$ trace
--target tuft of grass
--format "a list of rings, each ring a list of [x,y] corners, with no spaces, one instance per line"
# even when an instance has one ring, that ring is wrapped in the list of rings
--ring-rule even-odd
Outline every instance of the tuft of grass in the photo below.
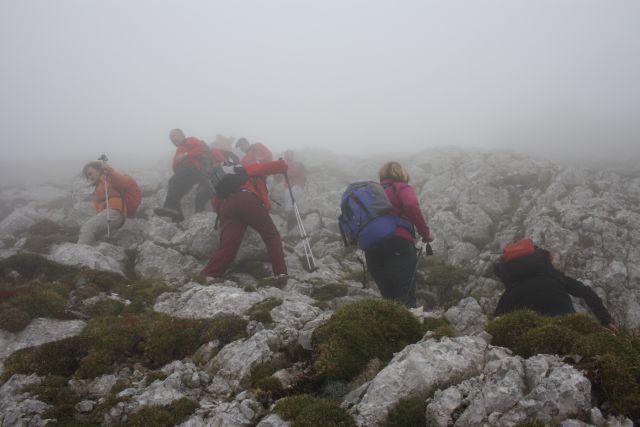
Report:
[[[327,321],[316,329],[312,337],[312,344],[316,355],[315,366],[318,372],[326,376],[327,380],[338,380],[349,381],[357,376],[367,365],[370,360],[377,357],[385,364],[392,358],[393,354],[408,345],[417,341],[423,336],[421,324],[405,307],[396,302],[379,299],[366,299],[342,307]]]
[[[286,285],[288,281],[288,277],[284,276],[279,277],[270,276],[264,277],[258,280],[257,285],[258,288],[269,287],[274,287],[279,289],[283,289]]]
[[[119,427],[146,427],[150,426],[159,427],[172,427],[183,422],[201,406],[198,403],[188,398],[182,398],[172,402],[168,405],[162,406],[145,406],[137,412],[129,417],[125,422],[115,425]]]
[[[65,299],[56,292],[49,289],[44,289],[32,293],[17,296],[11,299],[11,304],[15,307],[27,313],[32,319],[40,317],[57,318],[63,317],[65,309],[66,303]]]
[[[314,397],[310,395],[298,395],[282,399],[277,402],[275,408],[275,412],[284,419],[292,422],[293,427],[324,427],[328,426],[345,427],[356,427],[355,422],[349,413],[344,409],[340,407],[340,402]]]
[[[444,336],[451,337],[457,336],[455,331],[449,322],[445,317],[435,318],[430,318],[428,317],[423,320],[423,328],[424,332],[431,331],[434,338],[439,338]]]
[[[18,308],[10,306],[5,306],[7,307],[0,308],[0,329],[2,329],[11,332],[18,332],[24,329],[31,322],[31,318],[28,313]]]
[[[426,398],[421,396],[402,400],[390,411],[383,425],[385,427],[405,427],[422,426],[426,425]]]
[[[44,281],[52,282],[58,280],[62,280],[71,276],[78,270],[76,267],[68,266],[51,261],[40,255],[28,253],[20,253],[0,261],[0,278],[10,278],[13,271],[17,272],[23,280],[29,280],[40,279]]]
[[[492,336],[492,344],[508,347],[518,354],[527,357],[539,353],[581,355],[579,362],[575,363],[576,367],[586,371],[586,375],[592,383],[592,388],[599,403],[614,413],[624,415],[630,418],[636,423],[640,423],[640,339],[623,333],[616,336],[601,328],[595,320],[583,314],[573,314],[561,317],[545,317],[526,310],[522,310],[506,314],[494,320],[488,325],[487,330]]]
[[[264,300],[255,304],[248,310],[249,319],[264,323],[271,323],[272,321],[271,315],[270,313],[273,308],[280,306],[283,302],[281,299],[272,297]]]
[[[93,304],[84,305],[82,311],[86,314],[92,317],[103,316],[112,316],[122,314],[125,308],[125,304],[120,301],[111,299],[106,299],[97,302]]]
[[[314,286],[310,296],[318,301],[328,301],[337,298],[345,296],[348,294],[348,286],[344,284],[340,283],[329,283],[318,286]]]

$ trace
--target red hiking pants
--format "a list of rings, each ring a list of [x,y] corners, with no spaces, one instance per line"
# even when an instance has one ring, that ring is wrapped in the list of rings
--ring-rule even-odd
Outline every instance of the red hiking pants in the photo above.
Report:
[[[228,196],[220,205],[219,216],[221,229],[219,246],[213,253],[209,261],[200,274],[204,276],[220,277],[234,260],[248,226],[256,230],[264,241],[272,264],[273,274],[287,274],[287,269],[284,257],[282,241],[275,225],[267,210],[256,195],[247,191],[238,191]]]

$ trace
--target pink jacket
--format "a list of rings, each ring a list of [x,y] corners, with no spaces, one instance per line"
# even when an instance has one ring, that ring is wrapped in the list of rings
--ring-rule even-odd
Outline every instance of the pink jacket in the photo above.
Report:
[[[383,179],[381,184],[385,190],[390,201],[394,208],[392,214],[403,217],[411,222],[414,226],[418,234],[425,239],[427,239],[430,231],[425,218],[422,212],[413,187],[403,182],[399,182],[388,179]],[[397,227],[394,235],[402,237],[413,242],[413,237],[408,229],[401,227]]]

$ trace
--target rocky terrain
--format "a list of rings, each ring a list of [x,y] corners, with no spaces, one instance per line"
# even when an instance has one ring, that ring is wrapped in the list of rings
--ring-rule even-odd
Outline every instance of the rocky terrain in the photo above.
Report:
[[[383,159],[356,159],[313,150],[298,153],[310,172],[302,216],[319,269],[307,272],[302,244],[296,230],[286,230],[286,219],[276,207],[273,216],[284,238],[289,278],[272,278],[264,247],[257,234],[249,231],[229,275],[210,286],[199,282],[197,274],[218,242],[214,212],[188,213],[185,221],[176,225],[151,213],[164,199],[169,170],[132,172],[144,194],[141,210],[108,240],[92,246],[75,245],[79,227],[92,213],[91,189],[80,176],[67,187],[50,185],[0,189],[0,360],[3,372],[0,388],[0,426],[81,425],[282,426],[291,425],[416,425],[412,413],[425,425],[448,426],[498,425],[629,426],[640,421],[640,345],[637,338],[640,323],[640,172],[570,168],[511,153],[441,148],[402,159],[437,237],[433,256],[419,261],[417,295],[426,312],[417,318],[399,306],[382,302],[372,280],[365,284],[357,253],[344,247],[337,228],[340,195],[348,182],[375,178]],[[553,253],[555,266],[595,289],[625,333],[622,337],[606,337],[584,316],[559,325],[536,319],[503,327],[490,320],[503,286],[492,276],[492,266],[504,244],[527,236]],[[509,330],[542,337],[529,348],[506,336]],[[611,385],[603,377],[630,380]],[[183,200],[185,208],[192,206],[193,194]],[[594,338],[586,344],[575,335]],[[276,200],[282,195],[278,188],[271,193]]]

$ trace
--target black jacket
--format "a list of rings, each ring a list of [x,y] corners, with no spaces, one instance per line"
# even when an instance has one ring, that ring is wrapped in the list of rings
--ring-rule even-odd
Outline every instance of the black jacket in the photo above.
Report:
[[[494,314],[498,316],[519,309],[530,309],[545,315],[553,316],[567,314],[575,312],[569,294],[583,299],[603,326],[611,323],[611,317],[601,300],[593,290],[579,281],[565,275],[553,267],[546,251],[539,251],[532,255],[522,257],[506,262],[497,262],[496,267],[496,273],[505,284],[506,290],[501,297]]]

